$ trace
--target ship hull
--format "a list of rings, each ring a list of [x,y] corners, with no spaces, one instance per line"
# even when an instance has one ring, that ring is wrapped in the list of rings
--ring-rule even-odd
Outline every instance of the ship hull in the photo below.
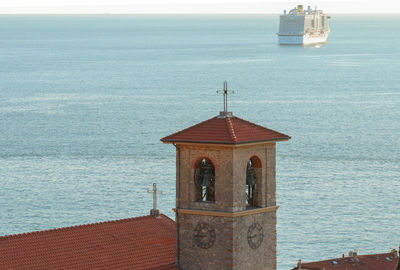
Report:
[[[278,36],[278,40],[279,44],[284,45],[307,45],[323,43],[327,42],[328,34],[313,35],[309,35],[308,34],[304,35],[280,35]]]

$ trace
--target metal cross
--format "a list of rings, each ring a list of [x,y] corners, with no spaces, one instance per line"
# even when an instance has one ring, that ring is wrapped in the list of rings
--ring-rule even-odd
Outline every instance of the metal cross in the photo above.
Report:
[[[153,193],[153,210],[156,211],[157,209],[157,193],[162,194],[162,191],[157,189],[156,184],[157,183],[153,183],[153,189],[151,190],[147,190],[148,193]]]
[[[224,105],[224,112],[227,112],[228,111],[227,107],[227,103],[228,99],[227,101],[228,92],[231,92],[229,93],[234,94],[234,90],[232,90],[228,91],[227,86],[227,82],[225,79],[223,86],[223,90],[218,90],[217,93],[223,93]]]

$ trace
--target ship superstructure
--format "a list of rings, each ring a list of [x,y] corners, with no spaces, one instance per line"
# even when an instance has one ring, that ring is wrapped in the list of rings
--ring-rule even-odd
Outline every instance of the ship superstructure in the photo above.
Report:
[[[279,44],[305,44],[303,45],[309,44],[322,43],[326,42],[330,31],[328,19],[331,18],[326,14],[324,14],[322,10],[312,9],[309,5],[307,10],[304,10],[302,5],[299,5],[287,13],[285,9],[284,14],[280,15],[280,21],[278,37]]]

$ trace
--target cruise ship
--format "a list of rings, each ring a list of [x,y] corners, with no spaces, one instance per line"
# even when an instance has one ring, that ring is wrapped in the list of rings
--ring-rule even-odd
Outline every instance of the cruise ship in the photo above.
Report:
[[[312,9],[309,5],[307,10],[304,10],[302,5],[299,5],[288,12],[284,11],[284,14],[280,15],[280,21],[278,39],[279,44],[286,45],[292,45],[301,44],[305,45],[310,44],[322,43],[326,42],[330,31],[328,19],[331,18],[326,14],[324,14],[322,10]]]

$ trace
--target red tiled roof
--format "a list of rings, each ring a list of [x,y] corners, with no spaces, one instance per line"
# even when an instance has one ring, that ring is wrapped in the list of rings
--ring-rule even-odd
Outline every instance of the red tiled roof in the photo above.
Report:
[[[179,269],[174,266],[176,254],[176,222],[161,214],[160,217],[146,216],[78,226],[0,237],[0,269],[108,269],[133,269],[137,270],[146,269],[168,270]]]
[[[358,261],[354,261],[352,257],[347,257],[327,260],[315,262],[303,263],[301,264],[301,268],[297,267],[293,268],[293,270],[301,269],[304,270],[395,270],[396,266],[398,262],[399,258],[394,256],[394,254],[390,253],[385,253],[381,254],[361,255],[357,256]]]
[[[212,143],[227,144],[237,144],[255,142],[268,141],[289,140],[290,136],[278,132],[250,122],[237,117],[229,115],[225,117],[217,116],[195,125],[161,139],[164,143],[179,142]]]
[[[151,270],[179,270],[179,269],[175,264],[171,264],[171,265],[159,267],[148,269]]]
[[[394,269],[399,270],[400,270],[400,258],[398,258],[397,267]],[[400,247],[399,249],[399,254],[400,252]],[[400,254],[399,255],[400,257]]]

